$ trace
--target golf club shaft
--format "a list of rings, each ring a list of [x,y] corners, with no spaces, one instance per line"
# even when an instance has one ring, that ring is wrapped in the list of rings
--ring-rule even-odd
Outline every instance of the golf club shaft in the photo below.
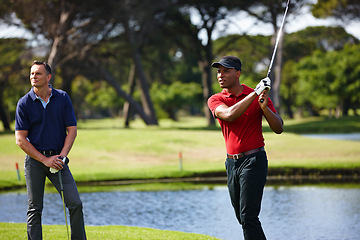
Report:
[[[64,212],[66,225],[67,232],[67,236],[68,240],[70,239],[69,236],[69,232],[67,218],[65,205],[64,201],[63,190],[63,185],[62,181],[61,170],[58,172],[59,176],[60,188],[60,192],[62,200]]]
[[[290,1],[291,0],[288,0],[285,11],[281,24],[280,28],[279,28],[277,36],[275,45],[272,56],[269,67],[267,74],[267,77],[269,77],[272,67],[276,53],[279,41],[279,40],[281,36],[282,31],[285,20],[287,14],[288,8]]]
[[[281,25],[278,31],[275,45],[272,56],[268,70],[267,75],[267,77],[269,77],[272,67],[276,53],[280,37],[281,37],[281,35],[283,27],[287,13],[290,1],[291,0],[288,0],[287,3],[284,15],[282,20]],[[261,99],[260,101],[261,103],[264,102],[264,99]]]

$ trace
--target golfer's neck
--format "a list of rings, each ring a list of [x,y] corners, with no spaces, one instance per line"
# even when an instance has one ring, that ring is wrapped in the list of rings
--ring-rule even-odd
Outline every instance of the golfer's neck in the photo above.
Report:
[[[45,87],[40,87],[42,88],[34,87],[34,91],[36,95],[43,99],[45,101],[47,101],[51,93],[51,88],[47,86]]]
[[[224,88],[228,93],[233,95],[236,96],[240,95],[241,94],[243,90],[243,86],[239,84],[240,85],[233,86],[235,87],[228,88]]]

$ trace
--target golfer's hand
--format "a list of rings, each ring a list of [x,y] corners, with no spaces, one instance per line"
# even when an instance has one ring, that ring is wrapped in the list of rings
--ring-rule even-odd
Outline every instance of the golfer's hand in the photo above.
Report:
[[[267,78],[262,79],[258,84],[254,90],[257,95],[260,95],[265,89],[270,90],[271,88],[271,81],[269,77],[265,77]]]
[[[266,88],[266,90],[262,92],[259,96],[258,101],[259,104],[262,109],[266,108],[268,101],[269,96],[268,95],[268,91]]]
[[[61,170],[63,168],[63,164],[64,164],[60,157],[62,156],[58,155],[55,155],[50,157],[49,157],[42,163],[48,167],[52,168],[56,170]]]

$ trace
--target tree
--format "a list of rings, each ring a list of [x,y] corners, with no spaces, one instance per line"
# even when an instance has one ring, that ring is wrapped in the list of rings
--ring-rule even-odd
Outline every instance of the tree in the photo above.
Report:
[[[213,34],[217,23],[221,20],[225,19],[231,9],[238,9],[239,6],[252,4],[249,2],[236,2],[227,0],[215,1],[198,0],[194,1],[183,0],[178,2],[180,7],[169,13],[168,18],[173,21],[172,27],[167,30],[174,36],[184,35],[187,41],[177,41],[177,42],[182,50],[191,52],[195,54],[197,58],[197,64],[202,74],[203,102],[203,110],[209,126],[215,125],[215,121],[210,111],[207,106],[207,100],[212,94],[212,70],[211,63],[214,59],[212,41]],[[199,22],[193,22],[190,15],[194,13],[197,14],[199,18]],[[205,38],[201,39],[201,33],[204,33]]]
[[[19,80],[24,78],[22,68],[23,70],[23,62],[20,60],[24,57],[25,49],[25,39],[0,39],[0,86],[1,84],[0,93],[0,119],[2,120],[3,126],[5,130],[10,130],[10,118],[8,114],[9,112],[5,97],[10,93],[14,93],[14,96],[6,99],[14,101],[12,102],[17,102],[19,96],[21,96],[21,91],[18,91],[19,85],[18,87]]]
[[[6,13],[10,13],[15,12],[17,17],[19,18],[27,29],[31,30],[34,36],[43,36],[50,41],[50,49],[48,57],[48,61],[54,71],[54,77],[61,67],[65,67],[60,71],[64,76],[62,79],[63,89],[69,92],[71,91],[71,83],[75,75],[69,72],[72,65],[68,63],[74,60],[81,61],[88,58],[92,48],[108,38],[110,36],[119,35],[124,32],[125,25],[129,37],[133,32],[132,27],[136,28],[136,25],[130,27],[124,24],[124,19],[117,16],[126,16],[127,13],[136,10],[124,8],[129,4],[129,1],[110,1],[102,2],[91,0],[85,2],[81,0],[70,1],[68,0],[50,0],[38,2],[19,0],[15,0],[14,3],[9,5]],[[139,58],[139,48],[134,48],[133,55],[139,74],[144,97],[143,103],[144,109],[137,107],[133,108],[142,116],[147,124],[157,124],[148,91],[148,87],[146,86]],[[101,66],[101,72],[106,76],[102,78],[109,80],[120,96],[125,96],[116,81],[110,80],[114,78]],[[128,25],[132,21],[135,19],[128,19]],[[138,6],[133,1],[134,5],[130,5],[132,7]],[[131,104],[136,102],[132,99]]]
[[[265,70],[267,70],[267,59],[270,52],[270,37],[268,36],[256,35],[258,36],[242,35],[228,35],[230,36],[221,37],[214,41],[214,53],[219,56],[230,55],[239,56],[242,62],[242,70],[241,77],[240,81],[243,81],[249,86],[254,88],[259,81],[259,79],[263,78]],[[246,83],[244,80],[242,79],[246,79]]]
[[[299,80],[295,87],[298,89],[298,97],[299,104],[310,104],[317,111],[323,109],[327,109],[331,110],[336,109],[336,116],[339,117],[341,109],[343,116],[348,115],[348,110],[352,108],[356,109],[359,104],[360,74],[360,57],[359,53],[360,47],[357,43],[357,45],[346,45],[344,49],[339,51],[330,51],[325,53],[320,51],[317,51],[311,56],[303,58],[299,63],[296,70]]]
[[[312,13],[315,17],[320,18],[334,17],[338,19],[340,19],[346,22],[350,21],[354,21],[356,19],[360,20],[360,2],[357,0],[318,0],[317,3],[312,6]]]
[[[283,81],[281,87],[281,92],[280,96],[283,101],[282,102],[288,116],[292,118],[294,115],[293,110],[300,108],[309,103],[297,102],[298,98],[302,99],[304,97],[296,89],[298,88],[297,83],[298,80],[296,70],[296,63],[305,57],[312,56],[315,51],[326,52],[337,50],[338,51],[342,50],[346,44],[353,44],[359,42],[356,38],[350,35],[341,27],[310,27],[295,33],[288,34],[284,42],[284,68],[282,72],[282,77]],[[313,109],[310,109],[313,113],[317,112]]]
[[[146,42],[146,39],[153,29],[160,23],[157,19],[157,14],[163,11],[165,7],[169,4],[168,0],[158,4],[154,4],[153,1],[143,1],[125,1],[124,8],[125,6],[125,13],[121,16],[120,21],[122,21],[127,39],[131,50],[134,64],[137,74],[141,95],[142,104],[145,112],[150,120],[150,124],[154,125],[158,124],[156,117],[155,110],[149,94],[149,84],[143,67],[141,49]]]
[[[273,27],[275,33],[271,39],[272,47],[273,50],[275,44],[277,35],[282,19],[283,19],[286,1],[280,0],[261,0],[257,1],[251,1],[254,3],[244,9],[248,14],[265,23],[270,23]],[[280,109],[280,95],[281,75],[283,60],[282,61],[283,51],[283,37],[281,37],[278,46],[275,60],[273,69],[275,70],[269,75],[272,80],[272,88],[270,94],[273,101],[274,105],[277,109]],[[292,14],[297,13],[295,12],[306,4],[308,0],[302,0],[300,1],[291,1],[290,4],[287,17]],[[285,32],[285,22],[283,32]],[[271,56],[268,57],[271,58]]]
[[[196,103],[202,101],[194,101],[194,99],[201,99],[201,86],[196,83],[182,83],[178,81],[171,84],[172,85],[156,84],[158,83],[153,84],[151,91],[152,93],[152,98],[154,99],[154,103],[158,108],[157,114],[164,112],[164,117],[168,117],[175,121],[177,120],[176,114],[178,110],[186,108],[191,109],[195,107]]]

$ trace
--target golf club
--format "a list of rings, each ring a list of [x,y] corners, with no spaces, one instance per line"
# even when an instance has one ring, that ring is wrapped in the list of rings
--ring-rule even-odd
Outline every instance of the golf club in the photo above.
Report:
[[[66,225],[67,232],[67,236],[68,240],[70,239],[69,236],[69,232],[67,218],[66,210],[64,201],[63,190],[63,184],[62,182],[61,169],[58,173],[59,177],[60,187],[60,192],[62,200],[64,212]],[[67,157],[65,157],[64,156],[63,161],[66,162]]]
[[[274,57],[275,57],[278,45],[281,34],[285,20],[289,5],[290,1],[291,0],[288,0],[287,3],[285,11],[281,24],[280,28],[279,28],[277,36],[275,45],[272,56],[269,67],[267,74],[267,77],[269,77],[272,67],[274,61]],[[265,100],[261,99],[260,102],[262,102]]]

